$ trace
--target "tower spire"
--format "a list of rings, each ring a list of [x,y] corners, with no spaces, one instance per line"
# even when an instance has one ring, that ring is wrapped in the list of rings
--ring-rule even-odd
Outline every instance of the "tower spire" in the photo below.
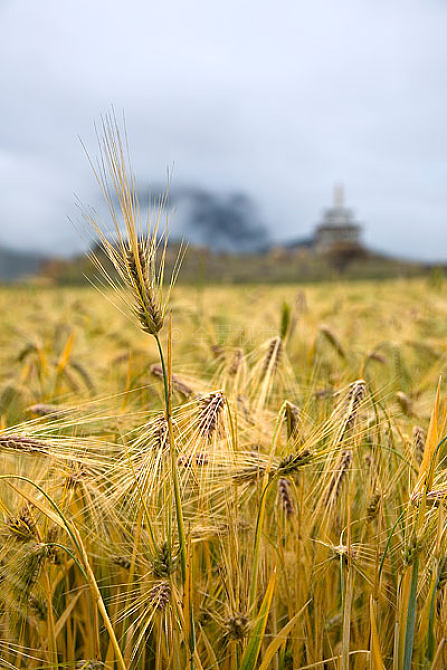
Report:
[[[344,206],[344,188],[342,184],[336,184],[334,188],[334,206],[337,208],[343,208]]]

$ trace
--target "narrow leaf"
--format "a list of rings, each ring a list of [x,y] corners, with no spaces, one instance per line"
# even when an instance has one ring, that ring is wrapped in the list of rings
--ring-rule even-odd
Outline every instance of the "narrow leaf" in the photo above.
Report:
[[[418,577],[418,558],[416,557],[414,564],[413,562],[410,586],[405,635],[404,652],[402,670],[411,670],[411,664],[413,652],[416,615],[417,585]]]
[[[295,625],[297,621],[310,601],[308,601],[276,635],[274,639],[267,648],[263,657],[261,665],[259,666],[259,670],[268,670],[269,665],[278,650],[286,641],[289,634]]]
[[[371,595],[370,600],[370,612],[371,634],[371,670],[384,670],[384,665],[381,653],[380,644],[373,603],[373,598]]]
[[[254,670],[257,662],[266,626],[275,587],[276,575],[274,571],[269,583],[263,600],[260,607],[256,623],[249,637],[248,643],[241,661],[239,670]]]

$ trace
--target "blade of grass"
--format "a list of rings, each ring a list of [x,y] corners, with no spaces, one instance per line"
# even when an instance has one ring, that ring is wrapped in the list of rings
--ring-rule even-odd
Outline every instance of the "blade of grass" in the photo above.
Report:
[[[262,641],[266,626],[275,587],[276,575],[274,571],[271,577],[263,600],[260,607],[255,625],[249,637],[247,645],[240,664],[239,670],[255,670],[261,647]]]

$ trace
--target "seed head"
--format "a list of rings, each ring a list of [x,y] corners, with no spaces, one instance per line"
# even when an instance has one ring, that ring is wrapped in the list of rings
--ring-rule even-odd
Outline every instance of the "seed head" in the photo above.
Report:
[[[121,567],[126,570],[130,570],[131,564],[130,560],[122,556],[117,556],[112,559],[112,562],[116,565]]]
[[[442,503],[447,504],[447,489],[443,489],[433,489],[427,492],[427,493],[420,491],[413,492],[411,499],[411,503],[416,506],[418,506],[423,497],[425,497],[426,504],[432,506],[437,507]]]
[[[31,514],[30,507],[26,504],[17,515],[9,518],[7,524],[9,533],[16,539],[22,542],[27,542],[36,538],[36,524],[34,519]]]
[[[413,430],[413,445],[414,455],[418,464],[421,464],[424,452],[426,439],[426,434],[423,428],[419,426],[415,426]]]
[[[281,502],[282,507],[287,517],[292,516],[295,512],[290,488],[290,481],[286,478],[279,478],[278,483],[278,492],[279,498]]]
[[[380,493],[376,492],[371,498],[368,504],[367,511],[367,520],[372,521],[376,517],[379,510],[380,505],[381,497]]]
[[[300,412],[297,406],[290,402],[286,400],[285,407],[285,417],[287,432],[287,439],[296,439],[298,436],[299,428],[301,420]]]
[[[143,330],[149,334],[156,335],[161,329],[163,325],[163,316],[154,291],[154,282],[151,276],[154,271],[152,259],[149,256],[150,243],[143,239],[138,239],[128,246],[125,259],[128,271],[128,282],[135,297],[135,305],[134,310],[137,317]]]
[[[28,600],[30,593],[37,581],[41,572],[42,565],[47,555],[47,548],[45,544],[41,543],[30,546],[26,553],[22,562],[20,570],[17,574],[15,586],[17,591],[18,598],[24,603]]]
[[[282,475],[289,474],[296,471],[302,466],[308,463],[311,459],[313,454],[309,449],[304,449],[297,453],[288,456],[283,458],[280,462],[277,468],[277,473]]]
[[[151,589],[149,593],[149,600],[152,607],[158,610],[164,610],[169,602],[171,595],[171,587],[168,581],[160,581],[155,584]]]
[[[247,467],[240,470],[233,475],[233,480],[237,483],[251,482],[255,482],[262,477],[265,473],[265,467],[261,464]]]
[[[347,402],[347,408],[343,418],[338,441],[341,442],[344,438],[347,432],[353,428],[357,417],[359,408],[367,389],[366,382],[363,380],[358,380],[350,384]]]
[[[262,477],[263,477],[266,471],[266,467],[262,462],[259,457],[259,453],[256,451],[252,451],[250,454],[254,462],[253,464],[239,470],[233,475],[233,480],[237,483],[245,483],[243,482],[253,483],[257,481]]]
[[[219,417],[222,411],[225,401],[225,395],[220,391],[216,391],[200,399],[200,406],[201,408],[198,421],[199,434],[210,440],[218,425]]]
[[[234,353],[228,370],[229,374],[233,376],[236,375],[243,359],[243,353],[242,349],[239,348],[234,351]]]
[[[169,445],[169,427],[165,417],[161,417],[152,422],[151,427],[153,443],[154,447],[156,451],[164,451]]]
[[[227,640],[241,641],[247,637],[249,629],[249,622],[247,617],[243,614],[236,612],[227,618],[224,622],[224,638]]]
[[[110,235],[110,229],[98,223],[95,218],[94,212],[84,209],[84,215],[89,225],[99,238],[100,246],[116,272],[131,294],[133,311],[144,331],[156,337],[162,328],[167,299],[163,299],[163,282],[167,242],[167,235],[158,233],[158,223],[152,226],[151,221],[159,222],[163,214],[165,198],[160,198],[158,206],[149,214],[147,232],[143,233],[143,224],[135,184],[135,177],[132,170],[126,144],[122,139],[118,124],[113,114],[103,119],[100,143],[101,158],[97,165],[90,160],[96,179],[105,198],[111,217],[113,236]],[[109,284],[116,287],[116,281],[108,263],[105,263],[99,254],[92,256],[93,263]],[[175,277],[171,277],[171,289]],[[177,262],[174,276],[178,269]]]
[[[330,327],[323,323],[320,327],[320,332],[327,341],[333,348],[340,357],[344,359],[346,358],[345,350],[340,341],[335,333]]]
[[[29,407],[29,411],[38,416],[43,417],[49,416],[55,419],[63,417],[67,412],[67,410],[62,409],[56,405],[50,404],[39,403],[33,405]]]
[[[173,558],[168,542],[164,541],[160,547],[152,562],[153,575],[157,578],[166,578],[173,573],[176,567],[176,562]]]
[[[385,356],[376,351],[373,351],[368,354],[368,359],[371,360],[378,362],[382,364],[386,364],[387,361]]]
[[[333,503],[337,498],[347,471],[352,461],[352,450],[346,449],[342,451],[334,472],[331,478],[328,490],[325,499],[325,504]]]
[[[20,435],[0,435],[0,449],[4,449],[28,453],[47,453],[50,445],[40,440]]]
[[[268,371],[275,372],[281,360],[283,352],[283,345],[282,340],[280,336],[276,336],[270,340],[263,366],[263,372],[264,376]]]
[[[408,544],[404,546],[403,553],[403,560],[405,565],[408,566],[412,565],[421,551],[423,547],[423,542],[413,538]]]
[[[28,603],[29,607],[32,613],[35,614],[38,619],[44,621],[47,617],[47,613],[48,611],[46,603],[43,600],[33,596],[30,596]]]

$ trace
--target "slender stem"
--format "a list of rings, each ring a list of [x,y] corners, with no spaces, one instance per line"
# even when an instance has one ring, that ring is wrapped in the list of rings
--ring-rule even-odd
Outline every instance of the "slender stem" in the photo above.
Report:
[[[189,591],[189,598],[191,598],[191,584],[187,582],[186,547],[186,542],[180,486],[178,472],[178,467],[171,411],[171,396],[169,380],[164,359],[163,349],[157,333],[155,335],[161,362],[163,376],[165,403],[165,417],[168,425],[171,468],[173,483],[177,522],[179,541],[179,553],[182,578],[184,589]],[[189,624],[190,626],[189,647],[190,651],[189,666],[191,670],[195,668],[194,656],[196,643],[194,621],[192,605],[192,600],[190,600],[189,612],[190,618]],[[168,349],[168,364],[170,364],[170,349]],[[191,574],[189,570],[188,579],[191,580]]]
[[[55,630],[55,624],[53,606],[51,587],[47,569],[45,567],[44,574],[44,580],[47,599],[47,616],[48,638],[48,649],[51,663],[54,667],[59,668],[57,646],[57,642]]]
[[[168,425],[171,463],[171,469],[173,482],[179,542],[179,553],[182,576],[183,583],[185,582],[186,576],[186,539],[184,525],[182,505],[175,446],[171,412],[171,405],[168,378],[163,351],[158,334],[154,334],[157,344],[162,368],[165,400],[165,417]]]
[[[170,416],[170,410],[169,391],[168,378],[165,364],[163,351],[160,340],[158,334],[154,335],[158,347],[161,364],[162,368],[164,388],[165,404],[165,410],[166,418],[169,422]]]

